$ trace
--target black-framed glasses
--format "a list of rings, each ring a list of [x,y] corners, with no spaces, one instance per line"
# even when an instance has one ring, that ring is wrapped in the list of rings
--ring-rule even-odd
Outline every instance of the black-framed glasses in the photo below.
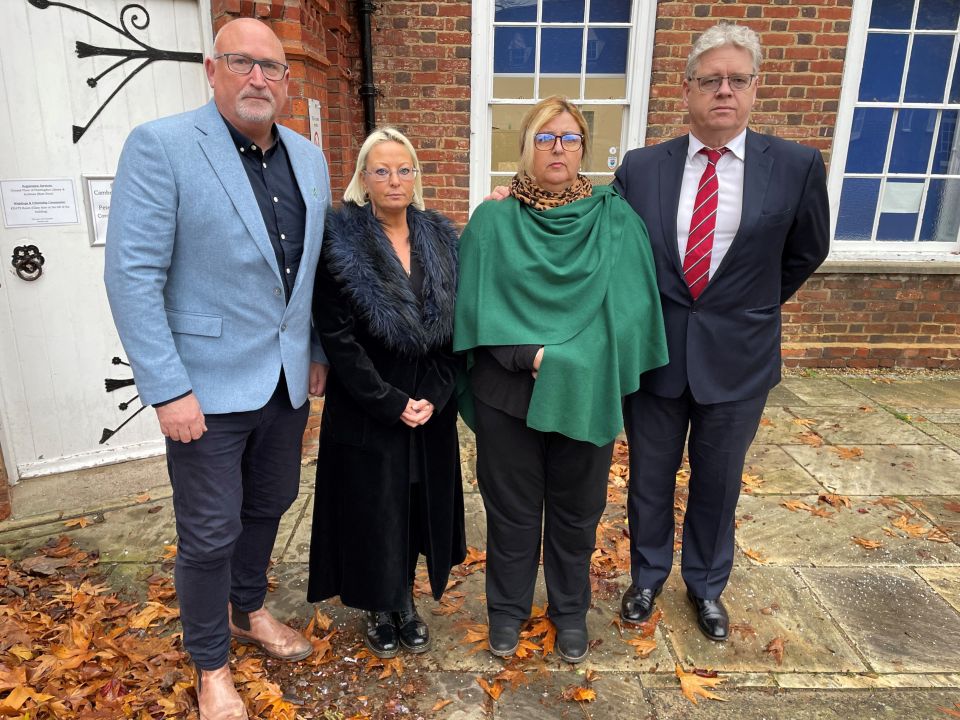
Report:
[[[727,76],[712,76],[694,77],[689,80],[696,80],[698,88],[701,93],[714,93],[718,92],[724,80],[727,80],[730,89],[737,92],[742,92],[749,88],[757,76],[756,74],[732,74]]]
[[[412,182],[416,177],[420,169],[413,167],[401,167],[395,171],[385,168],[379,168],[372,170],[363,170],[362,172],[376,182],[387,182],[393,173],[395,172],[399,180],[403,182]]]
[[[559,141],[563,150],[573,152],[578,150],[582,147],[583,141],[583,135],[575,133],[567,133],[559,135],[550,133],[538,133],[534,135],[534,145],[537,150],[546,151],[552,150],[555,146],[557,141]]]
[[[262,74],[267,80],[276,81],[282,80],[289,67],[285,64],[271,60],[255,59],[240,53],[225,53],[214,56],[214,59],[224,59],[229,70],[240,75],[249,75],[256,64],[260,66]]]

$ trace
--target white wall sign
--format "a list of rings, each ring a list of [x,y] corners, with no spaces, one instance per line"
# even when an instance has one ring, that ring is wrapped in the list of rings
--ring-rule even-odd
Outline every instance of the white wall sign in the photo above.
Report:
[[[315,99],[308,99],[309,122],[310,130],[310,139],[319,148],[323,149],[321,130],[321,103]]]
[[[88,225],[90,233],[90,245],[95,246],[105,245],[108,220],[112,194],[113,176],[84,175],[84,190],[87,213]]]
[[[73,179],[36,179],[34,180],[4,180],[0,182],[5,228],[76,224],[80,223],[79,218]]]

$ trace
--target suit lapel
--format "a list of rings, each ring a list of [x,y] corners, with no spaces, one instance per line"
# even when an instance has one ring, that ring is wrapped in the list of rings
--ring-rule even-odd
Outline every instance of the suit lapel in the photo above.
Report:
[[[314,257],[311,254],[321,241],[323,228],[317,226],[319,212],[321,208],[319,194],[320,190],[315,176],[314,165],[310,160],[306,153],[297,152],[292,137],[295,133],[287,128],[278,125],[281,139],[285,142],[286,153],[292,167],[297,185],[305,206],[304,244],[302,258]],[[291,292],[291,297],[302,284],[304,273],[298,272],[294,287]]]
[[[715,280],[731,263],[731,259],[751,237],[759,219],[768,187],[774,158],[768,153],[769,143],[763,136],[748,129],[746,134],[744,169],[743,194],[740,224],[736,235],[704,292],[708,290]]]
[[[687,135],[670,145],[666,155],[660,161],[659,173],[661,234],[667,246],[666,250],[673,262],[678,273],[683,277],[682,264],[678,247],[677,228],[677,216],[684,168],[689,139]]]
[[[273,270],[278,280],[281,280],[274,250],[270,242],[260,209],[229,132],[212,100],[201,111],[196,125],[201,134],[198,140],[200,146],[230,198],[235,209],[267,263]]]

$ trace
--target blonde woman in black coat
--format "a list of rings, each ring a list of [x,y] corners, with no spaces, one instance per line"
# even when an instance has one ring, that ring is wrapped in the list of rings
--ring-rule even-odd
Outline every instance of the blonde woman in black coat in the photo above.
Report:
[[[321,426],[311,547],[308,599],[313,602],[339,595],[344,604],[367,611],[366,646],[380,658],[394,657],[401,648],[421,653],[430,647],[429,630],[415,608],[412,595],[414,572],[420,554],[425,555],[433,596],[440,599],[452,567],[465,557],[464,516],[454,390],[458,361],[451,352],[456,277],[457,235],[451,223],[439,213],[424,210],[419,163],[410,141],[395,129],[383,128],[370,135],[361,148],[355,174],[344,196],[343,208],[328,217],[322,254],[315,283],[314,320],[331,365]]]

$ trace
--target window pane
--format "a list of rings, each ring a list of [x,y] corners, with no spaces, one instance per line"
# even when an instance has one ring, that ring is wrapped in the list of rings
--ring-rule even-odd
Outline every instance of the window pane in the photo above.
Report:
[[[495,7],[495,22],[532,22],[536,20],[537,4],[534,0],[496,0]]]
[[[905,60],[908,36],[870,33],[867,42],[862,70],[859,97],[859,101],[898,101]]]
[[[870,22],[870,28],[910,28],[914,4],[914,0],[873,0]]]
[[[930,183],[919,239],[923,241],[946,242],[957,242],[960,226],[960,180],[944,180],[932,179]]]
[[[569,98],[578,99],[580,94],[580,79],[578,75],[572,76],[541,76],[540,83],[540,90],[539,94],[541,98],[548,97],[552,95],[558,95]]]
[[[542,17],[542,21],[546,23],[553,22],[583,22],[584,16],[584,0],[542,0],[543,10]]]
[[[936,110],[902,109],[898,111],[894,141],[888,171],[896,173],[926,173],[928,165],[937,112]]]
[[[881,211],[877,232],[877,240],[892,241],[913,241],[917,225],[924,186],[924,180],[888,180],[884,189]]]
[[[954,38],[954,35],[915,35],[904,98],[905,102],[921,102],[938,103],[943,102],[946,80]]]
[[[530,105],[497,105],[492,107],[491,158],[491,170],[495,172],[516,172],[519,155],[519,126],[524,115],[529,109]]]
[[[852,173],[882,173],[893,113],[893,109],[884,108],[859,108],[855,110],[851,131],[845,172]]]
[[[590,10],[590,22],[630,22],[631,3],[630,0],[592,0]]]
[[[955,0],[920,0],[917,22],[917,29],[956,29],[960,12],[960,4]]]
[[[956,132],[958,111],[943,111],[941,119],[937,142],[934,152],[934,158],[931,172],[935,174],[960,174],[960,135]]]
[[[579,74],[580,70],[583,31],[578,28],[543,28],[541,37],[540,73]]]
[[[536,36],[534,28],[500,27],[495,29],[494,44],[494,73],[519,73],[532,74],[534,70]]]
[[[619,148],[621,140],[623,119],[623,106],[610,106],[582,105],[581,110],[587,123],[590,137],[587,161],[583,167],[582,172],[611,172],[619,162],[619,156],[609,154],[610,147]],[[608,157],[614,157],[613,167],[608,166]]]
[[[954,68],[953,79],[948,98],[948,103],[960,103],[960,62],[958,62]]]
[[[870,240],[872,231],[879,193],[880,179],[846,178],[843,183],[835,238],[841,241]]]
[[[493,97],[500,99],[534,99],[534,79],[532,74],[530,75],[495,75],[493,78]]]
[[[626,73],[627,49],[629,38],[629,30],[625,28],[621,29],[591,29],[587,31],[586,73],[615,73],[622,74]]]

